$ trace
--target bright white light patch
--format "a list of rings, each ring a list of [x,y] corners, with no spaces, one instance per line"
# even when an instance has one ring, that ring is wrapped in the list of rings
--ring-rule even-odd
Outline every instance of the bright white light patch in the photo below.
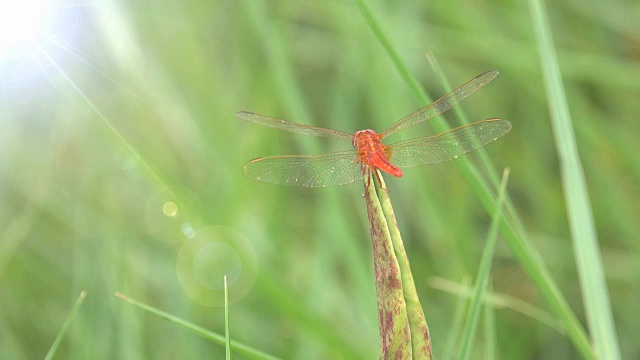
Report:
[[[79,0],[0,0],[0,82],[12,82],[25,79],[44,70],[54,62],[60,61],[72,46],[71,40],[78,24],[80,12]]]
[[[46,3],[41,0],[0,0],[0,56],[13,49],[24,45],[34,40],[37,35],[41,30],[42,17]]]

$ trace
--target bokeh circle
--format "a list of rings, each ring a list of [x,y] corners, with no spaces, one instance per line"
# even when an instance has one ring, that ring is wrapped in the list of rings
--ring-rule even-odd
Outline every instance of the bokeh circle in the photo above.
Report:
[[[188,238],[179,250],[176,267],[179,282],[188,296],[203,305],[215,307],[224,307],[224,295],[223,278],[226,274],[229,296],[229,303],[234,303],[243,299],[250,291],[256,281],[258,266],[257,256],[253,246],[243,234],[233,228],[222,226],[211,226],[196,230],[192,237]]]

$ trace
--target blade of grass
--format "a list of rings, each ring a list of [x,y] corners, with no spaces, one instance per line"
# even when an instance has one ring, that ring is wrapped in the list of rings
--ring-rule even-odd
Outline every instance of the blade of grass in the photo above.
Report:
[[[52,359],[67,331],[83,303],[87,293],[84,289],[80,294],[67,318],[61,329],[45,357],[45,360],[49,360]]]
[[[496,325],[494,307],[490,304],[485,304],[484,309],[484,320],[485,354],[484,358],[488,360],[499,359],[496,351],[497,347]],[[491,292],[492,290],[491,279],[490,277],[488,284],[488,291]]]
[[[531,244],[526,232],[522,226],[517,213],[508,209],[506,221],[502,222],[501,228],[506,242],[522,266],[527,272],[549,305],[557,315],[565,328],[568,335],[576,347],[585,358],[593,359],[594,355],[584,330],[564,298],[558,287],[545,266],[540,256]],[[355,0],[358,5],[365,20],[374,32],[392,60],[395,66],[416,97],[423,103],[429,103],[428,96],[411,75],[408,67],[399,56],[382,27],[379,20],[365,0]],[[487,211],[491,212],[495,207],[495,199],[492,191],[488,183],[475,166],[466,157],[461,157],[456,162],[461,168],[463,174]],[[437,131],[444,131],[446,128],[443,122],[433,122]],[[485,168],[486,173],[494,172],[493,168]],[[480,153],[485,150],[479,149]]]
[[[487,292],[483,300],[486,304],[496,308],[507,308],[539,321],[561,333],[564,334],[564,329],[561,324],[553,315],[522,300],[503,294]],[[433,276],[429,278],[428,282],[431,287],[466,298],[471,298],[472,294],[472,289],[467,286],[466,282],[459,284],[443,278]]]
[[[441,358],[443,360],[448,360],[453,358],[453,351],[457,342],[458,337],[461,331],[464,320],[465,311],[467,302],[467,298],[463,296],[458,297],[458,302],[452,323],[449,329],[449,334],[444,348],[444,352]],[[468,287],[470,283],[470,278],[465,276],[462,282],[463,287]]]
[[[504,201],[507,183],[509,175],[509,168],[504,170],[498,196],[498,201],[487,238],[487,242],[482,256],[472,298],[470,304],[466,322],[464,328],[458,355],[458,359],[468,359],[470,355],[480,317],[480,312],[492,263],[499,226],[502,216],[502,205]]]
[[[115,295],[120,298],[142,309],[160,317],[182,326],[194,333],[219,345],[224,345],[226,341],[224,336],[210,331],[202,327],[187,321],[158,309],[135,300],[116,291]],[[236,352],[252,359],[258,359],[277,360],[279,358],[266,353],[239,342],[231,340],[230,345]]]
[[[224,279],[224,288],[225,310],[225,341],[226,359],[231,360],[231,355],[230,334],[229,311],[228,289],[227,284],[227,277],[225,274]]]
[[[541,64],[551,118],[552,129],[560,162],[562,182],[578,271],[587,320],[595,352],[600,359],[620,359],[620,353],[599,246],[585,178],[579,156],[571,119],[562,81],[559,66],[544,2],[540,0],[528,0],[529,6]]]

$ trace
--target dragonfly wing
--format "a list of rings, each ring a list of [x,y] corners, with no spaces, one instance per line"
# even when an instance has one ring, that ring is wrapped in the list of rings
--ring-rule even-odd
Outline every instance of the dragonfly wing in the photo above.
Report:
[[[403,141],[390,146],[391,150],[391,155],[390,159],[393,164],[399,167],[412,167],[438,163],[453,159],[463,154],[477,149],[495,140],[510,131],[512,125],[504,119],[488,119],[453,129],[449,131],[436,135]]]
[[[267,183],[308,187],[326,187],[350,183],[363,177],[356,151],[351,150],[320,155],[295,155],[266,157],[255,159],[246,164],[244,168],[244,174],[251,179]]]
[[[451,108],[486,85],[498,75],[498,71],[489,71],[479,75],[445,95],[431,104],[412,113],[404,117],[391,125],[380,134],[381,138],[385,138],[398,131],[415,125],[443,113]]]
[[[237,116],[245,120],[259,124],[287,131],[311,136],[330,137],[339,138],[351,141],[353,137],[352,135],[341,131],[307,125],[300,124],[280,119],[248,112],[237,112]]]

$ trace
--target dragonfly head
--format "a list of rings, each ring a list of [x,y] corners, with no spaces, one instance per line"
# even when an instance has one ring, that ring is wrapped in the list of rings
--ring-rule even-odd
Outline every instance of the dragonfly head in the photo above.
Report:
[[[380,143],[379,135],[374,131],[370,129],[364,129],[366,130],[361,130],[354,133],[352,143],[354,148],[360,150],[368,144],[375,143]]]

